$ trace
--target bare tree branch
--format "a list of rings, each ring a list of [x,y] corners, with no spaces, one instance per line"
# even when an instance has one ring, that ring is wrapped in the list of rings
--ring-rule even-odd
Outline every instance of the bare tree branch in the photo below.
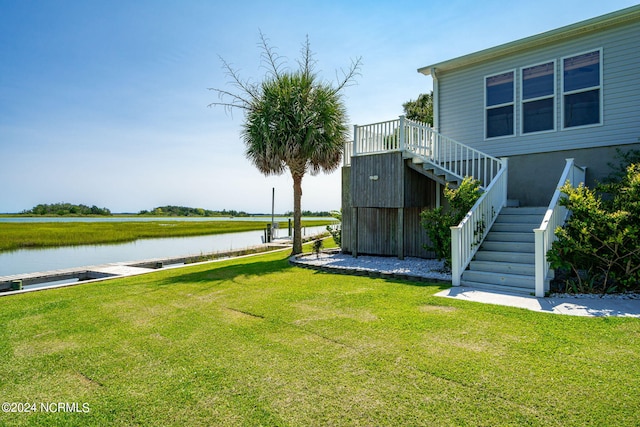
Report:
[[[362,63],[362,57],[359,57],[354,60],[352,59],[350,68],[346,72],[342,69],[340,70],[343,76],[342,82],[337,78],[338,82],[338,86],[334,90],[334,94],[346,87],[356,84],[355,77],[359,76],[361,75],[360,70]]]
[[[263,63],[267,65],[266,67],[269,73],[272,74],[275,79],[280,79],[282,74],[281,69],[283,65],[285,58],[279,55],[275,49],[269,45],[269,40],[260,29],[259,33],[260,39],[259,45],[262,50],[261,58]]]
[[[304,75],[310,76],[313,75],[313,71],[315,67],[316,62],[314,58],[313,52],[311,51],[309,37],[307,34],[305,42],[301,49],[302,59],[297,61]]]

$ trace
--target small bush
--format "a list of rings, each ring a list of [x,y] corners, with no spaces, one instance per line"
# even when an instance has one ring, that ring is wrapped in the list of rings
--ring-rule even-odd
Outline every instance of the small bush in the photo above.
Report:
[[[322,239],[318,239],[313,242],[313,253],[316,254],[316,257],[319,258],[320,253],[323,247],[323,241]]]
[[[435,252],[437,259],[445,261],[445,266],[450,269],[451,263],[451,231],[450,227],[457,226],[479,198],[482,192],[480,189],[480,182],[470,177],[466,177],[457,189],[452,189],[447,186],[444,191],[444,195],[449,204],[447,208],[441,206],[434,209],[424,210],[421,214],[421,224],[427,233],[430,239],[431,245],[425,245],[425,249]]]

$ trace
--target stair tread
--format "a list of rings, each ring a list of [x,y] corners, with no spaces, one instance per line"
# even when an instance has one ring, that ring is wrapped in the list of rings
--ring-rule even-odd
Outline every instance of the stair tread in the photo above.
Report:
[[[531,263],[535,263],[534,258],[534,253],[528,252],[516,252],[494,251],[479,251],[474,255],[474,260],[479,261],[488,261],[505,263],[514,262],[513,260],[520,260],[518,261],[527,260],[531,260]]]
[[[491,252],[495,251],[506,252],[527,253],[531,253],[535,252],[535,242],[521,242],[501,241],[485,240],[481,245],[479,251],[487,251]]]
[[[478,282],[471,281],[467,281],[463,280],[460,285],[481,289],[487,289],[505,292],[507,293],[511,292],[514,293],[530,295],[535,291],[534,287],[513,286],[507,285],[496,285]]]
[[[547,212],[547,207],[506,207],[501,210],[500,214],[511,215],[543,215]]]
[[[501,261],[483,260],[474,260],[470,262],[473,263],[494,264],[507,265],[515,267],[518,266],[518,267],[529,266],[535,266],[534,262],[530,263],[508,262]]]
[[[503,276],[509,277],[515,279],[528,279],[534,277],[531,275],[515,274],[509,273],[495,272],[476,270],[464,270],[466,271],[463,273],[463,277],[466,272],[473,272],[474,274],[476,273],[482,275]]]

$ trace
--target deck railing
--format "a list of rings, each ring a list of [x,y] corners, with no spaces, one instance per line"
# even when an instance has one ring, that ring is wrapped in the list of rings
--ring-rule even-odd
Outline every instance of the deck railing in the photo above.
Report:
[[[388,121],[361,126],[354,126],[354,138],[352,155],[355,156],[366,154],[375,154],[387,152],[397,151],[401,149],[400,142],[400,120],[397,119]]]
[[[500,160],[500,167],[497,174],[471,209],[458,225],[451,227],[452,281],[452,286],[460,286],[462,274],[468,265],[486,236],[502,208],[507,204],[507,176],[508,164],[506,158]]]
[[[443,171],[460,179],[469,176],[479,180],[482,187],[486,188],[495,177],[502,166],[501,160],[466,145],[460,143],[437,132],[426,124],[412,121],[401,115],[399,119],[361,126],[354,126],[354,141],[345,147],[345,166],[351,165],[349,155],[355,156],[388,152],[401,151],[421,160],[436,166]]]
[[[535,293],[536,297],[544,297],[545,293],[549,290],[549,281],[553,273],[547,260],[546,255],[555,240],[557,240],[555,233],[556,228],[563,225],[569,213],[567,209],[559,204],[560,199],[564,197],[560,189],[567,181],[575,188],[581,183],[585,183],[585,168],[576,166],[573,159],[566,159],[566,164],[548,208],[539,228],[533,230],[535,235]]]

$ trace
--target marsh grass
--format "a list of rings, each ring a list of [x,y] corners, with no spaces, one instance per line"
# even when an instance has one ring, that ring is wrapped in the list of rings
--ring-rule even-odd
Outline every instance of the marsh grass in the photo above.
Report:
[[[0,223],[0,252],[10,250],[29,248],[35,248],[92,244],[103,244],[128,242],[146,238],[179,237],[218,234],[258,230],[264,229],[267,224],[263,221],[204,221],[200,222],[178,221],[143,221],[139,222],[72,222]],[[312,220],[303,222],[304,227],[318,226],[333,223],[332,221]],[[281,227],[285,228],[286,224],[282,222]]]
[[[640,356],[640,322],[636,319],[570,317],[434,297],[442,286],[322,273],[289,266],[286,251],[61,289],[0,298],[0,395],[5,402],[88,402],[90,413],[0,413],[1,425],[123,426],[128,425],[200,426],[223,425],[405,425],[460,426],[538,425],[565,426],[638,425],[640,409],[637,361]]]

